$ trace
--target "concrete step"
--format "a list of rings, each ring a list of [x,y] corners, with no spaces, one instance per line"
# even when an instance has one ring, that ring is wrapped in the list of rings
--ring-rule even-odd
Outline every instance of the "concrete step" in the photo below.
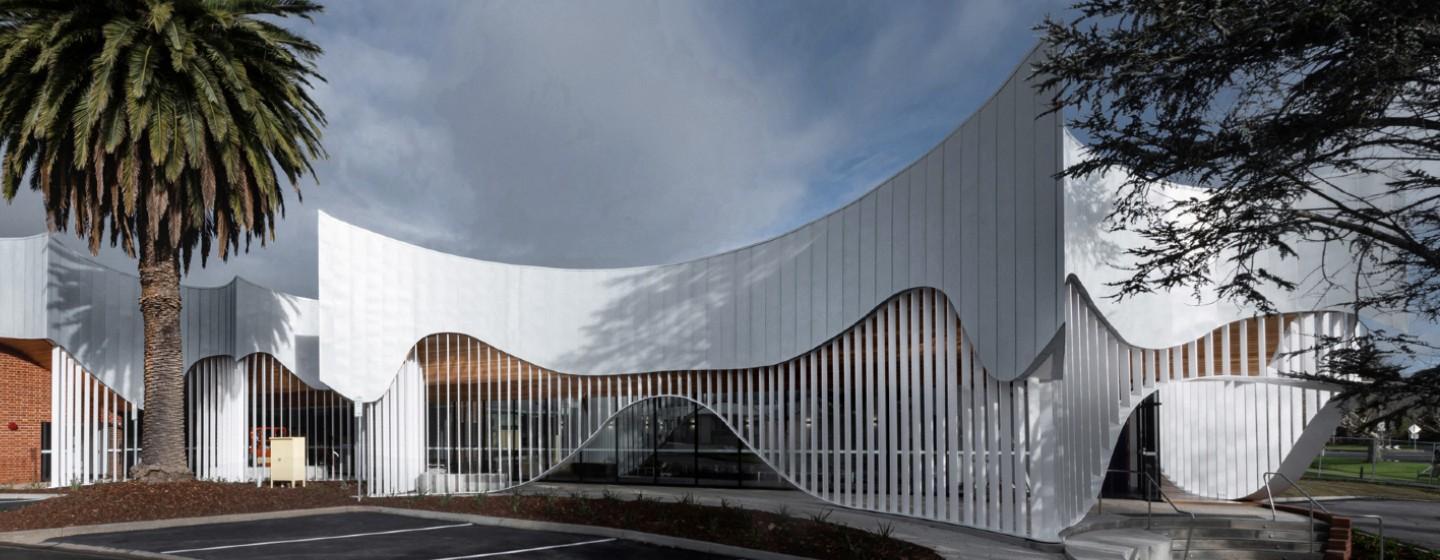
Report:
[[[1297,560],[1320,559],[1328,531],[1327,524],[1293,520],[1272,520],[1266,517],[1201,516],[1192,520],[1189,516],[1157,515],[1149,519],[1142,515],[1122,514],[1099,520],[1088,529],[1066,538],[1067,555],[1077,559],[1092,560],[1136,560],[1143,557],[1152,557],[1156,548],[1137,545],[1119,537],[1129,531],[1170,538],[1170,544],[1165,555],[1175,559],[1198,560]]]
[[[1314,541],[1290,541],[1255,539],[1217,539],[1209,538],[1203,539],[1197,538],[1189,543],[1188,547],[1192,550],[1240,550],[1263,551],[1286,551],[1309,552],[1319,551],[1323,549],[1323,543],[1318,543]],[[1183,550],[1187,548],[1186,540],[1182,537],[1173,540],[1172,550]]]
[[[1180,540],[1186,538],[1188,533],[1195,539],[1260,539],[1273,541],[1296,542],[1313,542],[1325,540],[1329,535],[1326,531],[1319,529],[1313,532],[1302,529],[1260,529],[1225,527],[1197,527],[1192,529],[1187,527],[1166,527],[1162,529],[1157,527],[1157,531],[1163,530],[1167,532],[1175,539]]]
[[[1274,521],[1263,518],[1211,517],[1199,517],[1192,521],[1189,517],[1171,516],[1155,516],[1151,522],[1154,529],[1193,526],[1199,528],[1229,528],[1263,530],[1308,531],[1312,528],[1312,523],[1305,521]],[[1317,531],[1329,528],[1320,523],[1314,523],[1313,528]],[[1143,525],[1145,521],[1143,517],[1139,517],[1139,523]]]
[[[1325,557],[1323,553],[1319,553],[1287,551],[1242,550],[1192,550],[1187,557],[1184,550],[1176,550],[1171,552],[1171,560],[1321,560]]]
[[[1065,558],[1072,560],[1136,560],[1133,558],[1134,548],[1124,547],[1094,543],[1066,543],[1064,550]]]
[[[1172,540],[1168,535],[1136,529],[1112,529],[1087,532],[1065,539],[1065,553],[1067,557],[1076,560],[1162,560],[1170,557]]]

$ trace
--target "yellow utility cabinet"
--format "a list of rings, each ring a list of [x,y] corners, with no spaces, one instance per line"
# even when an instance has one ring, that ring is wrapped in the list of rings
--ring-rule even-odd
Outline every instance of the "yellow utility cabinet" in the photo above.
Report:
[[[273,488],[275,481],[290,482],[292,487],[298,482],[303,486],[306,485],[306,439],[302,437],[275,437],[270,439],[270,484]]]

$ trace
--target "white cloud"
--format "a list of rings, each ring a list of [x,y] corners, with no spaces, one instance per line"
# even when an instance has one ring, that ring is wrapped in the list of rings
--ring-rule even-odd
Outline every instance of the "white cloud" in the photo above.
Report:
[[[320,67],[328,80],[314,92],[332,121],[323,140],[332,158],[318,165],[321,185],[305,184],[303,206],[291,197],[277,246],[190,274],[192,282],[217,285],[237,273],[280,289],[314,295],[314,211],[322,209],[386,234],[434,248],[484,258],[561,266],[619,266],[677,261],[759,240],[829,211],[917,157],[988,96],[1027,47],[1040,7],[989,0],[963,3],[889,4],[712,4],[650,1],[563,3],[543,0],[522,2],[332,3],[314,26],[296,26],[327,48]],[[28,209],[0,209],[0,234],[11,234],[44,221],[10,218]],[[105,256],[115,267],[133,267],[123,257]]]

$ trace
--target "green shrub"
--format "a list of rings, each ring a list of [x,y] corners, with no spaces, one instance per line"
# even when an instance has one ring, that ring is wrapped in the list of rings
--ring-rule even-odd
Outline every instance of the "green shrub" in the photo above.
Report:
[[[1408,544],[1387,537],[1385,544],[1385,560],[1440,560],[1440,551],[1432,550]],[[1353,532],[1353,557],[1357,560],[1364,560],[1379,559],[1378,537],[1372,533],[1357,530]]]

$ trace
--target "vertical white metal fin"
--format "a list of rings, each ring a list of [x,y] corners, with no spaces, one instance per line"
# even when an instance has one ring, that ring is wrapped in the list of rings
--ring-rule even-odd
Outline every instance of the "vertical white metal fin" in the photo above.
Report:
[[[1214,498],[1231,499],[1246,497],[1262,489],[1261,472],[1304,468],[1293,460],[1282,465],[1282,460],[1293,455],[1302,434],[1314,425],[1327,432],[1339,418],[1333,408],[1319,405],[1326,391],[1278,382],[1279,371],[1314,370],[1320,361],[1312,332],[1324,328],[1326,312],[1257,317],[1215,327],[1195,340],[1164,349],[1140,349],[1129,345],[1104,322],[1081,288],[1073,282],[1068,294],[1069,351],[1064,382],[1054,384],[1062,394],[1055,412],[1060,429],[1060,470],[1086,474],[1067,489],[1073,497],[1060,503],[1060,528],[1075,522],[1093,504],[1105,475],[1103,470],[1126,419],[1143,398],[1156,392],[1165,406],[1160,417],[1161,438],[1167,442],[1160,467],[1165,477],[1188,493]],[[1138,351],[1142,383],[1130,384],[1129,368],[1112,366],[1130,364]],[[1117,380],[1129,386],[1121,393],[1095,392],[1090,388],[1110,386]],[[1099,456],[1077,457],[1068,451],[1077,448],[1095,451]],[[1065,426],[1095,425],[1097,429],[1074,430]]]
[[[130,467],[138,455],[131,452],[132,446],[127,443],[135,436],[129,432],[136,423],[131,422],[128,413],[132,404],[83,368],[68,351],[54,345],[51,349],[51,454],[49,458],[51,473],[50,483],[52,487],[100,482],[127,480]]]
[[[210,480],[257,480],[267,476],[270,436],[306,436],[312,479],[362,477],[370,494],[494,492],[540,479],[576,455],[589,442],[612,441],[625,468],[639,467],[662,426],[684,426],[689,402],[714,411],[783,481],[836,504],[979,527],[1022,536],[1046,535],[1088,510],[1104,474],[1104,463],[1127,414],[1147,395],[1158,392],[1168,405],[1161,433],[1188,444],[1170,446],[1163,467],[1167,477],[1188,491],[1225,498],[1255,491],[1258,472],[1277,469],[1330,404],[1325,391],[1274,383],[1280,371],[1318,368],[1318,352],[1291,352],[1322,334],[1354,330],[1344,314],[1305,313],[1251,319],[1217,327],[1197,340],[1165,349],[1136,349],[1109,328],[1074,286],[1063,304],[1068,327],[1063,379],[997,381],[978,359],[949,297],[934,288],[911,289],[878,304],[872,313],[813,350],[774,365],[755,368],[577,376],[543,369],[461,333],[439,333],[417,342],[382,398],[364,405],[357,423],[352,402],[325,388],[312,386],[268,353],[197,360],[186,373],[187,452],[196,475]],[[50,461],[53,485],[123,479],[138,456],[138,409],[88,373],[63,348],[53,347],[51,380],[54,423]],[[1041,469],[1058,480],[1041,480]]]
[[[715,411],[760,458],[788,483],[836,504],[989,528],[1020,535],[1030,535],[1034,525],[1028,518],[1028,424],[1023,387],[990,378],[972,352],[949,299],[936,289],[907,290],[876,307],[867,317],[813,351],[773,366],[736,370],[641,373],[609,376],[574,376],[545,370],[461,333],[442,333],[419,340],[382,399],[364,404],[358,469],[370,494],[492,492],[541,479],[587,445],[604,444],[589,453],[612,455],[619,468],[630,471],[645,463],[659,428],[683,421],[681,398]],[[349,403],[339,396],[308,388],[275,359],[258,354],[243,360],[242,415],[254,427],[309,426],[314,402]],[[218,387],[225,375],[219,359],[196,365],[192,410],[199,422],[230,422]],[[228,444],[213,430],[191,434],[197,448],[209,453]],[[265,453],[263,436],[241,455],[252,461]],[[220,461],[207,459],[200,468],[220,479]],[[332,446],[338,431],[316,445]]]

